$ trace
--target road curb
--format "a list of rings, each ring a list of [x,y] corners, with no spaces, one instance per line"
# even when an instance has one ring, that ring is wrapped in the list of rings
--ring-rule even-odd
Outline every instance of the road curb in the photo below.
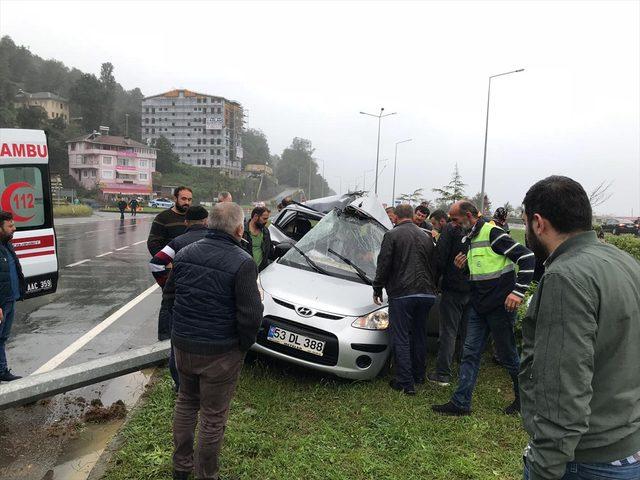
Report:
[[[120,450],[126,440],[123,434],[124,430],[138,410],[142,408],[146,403],[149,390],[156,385],[163,375],[166,368],[156,368],[144,386],[145,390],[140,396],[133,407],[129,411],[124,421],[116,433],[108,443],[94,465],[86,479],[87,480],[101,480],[108,470],[114,454]]]

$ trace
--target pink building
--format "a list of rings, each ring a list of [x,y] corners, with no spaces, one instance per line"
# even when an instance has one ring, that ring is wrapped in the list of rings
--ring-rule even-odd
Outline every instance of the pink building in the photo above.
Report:
[[[87,189],[98,187],[106,198],[121,195],[128,197],[139,196],[150,197],[152,193],[152,174],[155,170],[156,156],[156,149],[125,137],[108,135],[108,128],[101,127],[101,133],[96,132],[80,137],[68,141],[69,173],[73,177]]]

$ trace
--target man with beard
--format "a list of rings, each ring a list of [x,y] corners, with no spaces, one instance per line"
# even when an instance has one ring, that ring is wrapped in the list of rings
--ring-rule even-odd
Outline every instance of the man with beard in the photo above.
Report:
[[[523,349],[520,379],[523,424],[530,438],[525,455],[524,479],[636,479],[640,478],[640,335],[640,264],[631,256],[614,246],[599,242],[592,228],[592,211],[588,196],[580,184],[567,177],[552,176],[538,182],[529,189],[523,201],[528,242],[536,255],[545,260],[546,269],[523,322]]]
[[[458,387],[450,401],[445,404],[431,406],[434,411],[448,415],[469,415],[471,411],[471,402],[480,366],[480,360],[488,338],[491,333],[500,362],[508,371],[513,381],[515,400],[503,411],[507,414],[516,414],[520,409],[520,399],[518,382],[519,360],[514,333],[514,327],[517,309],[522,302],[532,278],[535,261],[534,254],[525,247],[516,242],[500,228],[487,222],[479,216],[477,207],[468,201],[459,201],[452,206],[449,213],[451,219],[467,232],[461,242],[470,244],[468,255],[459,252],[454,262],[458,268],[468,269],[471,289],[467,329],[462,361],[460,366]]]
[[[5,344],[9,337],[15,313],[15,303],[23,296],[25,289],[25,284],[20,263],[11,243],[16,228],[14,223],[12,213],[0,211],[0,381],[11,381],[22,378],[10,372],[5,352]]]
[[[264,207],[255,207],[251,213],[250,219],[245,226],[243,238],[243,248],[251,255],[259,269],[260,272],[269,264],[269,260],[273,257],[273,248],[269,230],[266,226],[269,219],[269,210]]]
[[[181,185],[174,190],[174,206],[158,214],[155,218],[152,224],[147,242],[148,249],[153,257],[159,252],[173,239],[186,232],[185,215],[186,211],[190,207],[193,200],[192,189]],[[170,327],[171,324],[169,307],[163,299],[159,313],[158,324],[158,340],[164,340],[169,339],[171,334]]]

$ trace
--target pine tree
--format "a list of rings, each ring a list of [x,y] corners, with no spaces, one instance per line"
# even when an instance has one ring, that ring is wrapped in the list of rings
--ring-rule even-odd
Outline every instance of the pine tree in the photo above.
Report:
[[[441,188],[436,188],[432,189],[433,192],[438,194],[439,196],[436,200],[439,205],[450,205],[464,198],[465,197],[464,188],[467,185],[462,182],[457,163],[456,164],[450,182]]]

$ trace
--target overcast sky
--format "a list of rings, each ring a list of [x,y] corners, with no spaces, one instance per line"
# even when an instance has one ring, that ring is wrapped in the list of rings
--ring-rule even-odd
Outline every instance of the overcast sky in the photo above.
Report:
[[[317,157],[325,162],[325,175],[334,189],[361,186],[364,171],[367,187],[373,185],[376,149],[377,119],[358,114],[362,111],[377,113],[381,107],[398,114],[383,120],[380,160],[389,160],[380,177],[379,192],[385,202],[391,199],[395,142],[412,137],[413,141],[399,146],[396,192],[403,193],[424,187],[427,199],[436,197],[430,190],[447,183],[457,162],[469,195],[480,191],[488,76],[524,67],[526,71],[492,80],[486,188],[494,207],[507,201],[519,205],[529,185],[551,173],[575,177],[588,191],[602,181],[613,181],[612,196],[598,212],[640,216],[640,2],[396,2],[247,2],[127,1],[47,2],[0,0],[0,30],[38,55],[63,61],[68,66],[98,74],[101,62],[113,62],[116,78],[127,90],[139,86],[146,96],[182,87],[240,101],[247,110],[247,126],[264,130],[273,153],[280,153],[296,135],[313,141]]]

